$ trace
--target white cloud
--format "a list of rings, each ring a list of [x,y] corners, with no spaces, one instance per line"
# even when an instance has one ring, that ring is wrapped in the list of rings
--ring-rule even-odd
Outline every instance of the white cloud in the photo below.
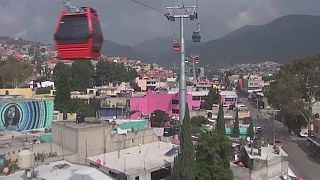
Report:
[[[231,31],[241,27],[245,25],[249,25],[264,24],[273,19],[277,17],[281,14],[281,12],[274,0],[252,0],[251,3],[248,3],[248,7],[244,10],[240,12],[233,18],[228,20],[227,23],[227,27],[229,31]]]

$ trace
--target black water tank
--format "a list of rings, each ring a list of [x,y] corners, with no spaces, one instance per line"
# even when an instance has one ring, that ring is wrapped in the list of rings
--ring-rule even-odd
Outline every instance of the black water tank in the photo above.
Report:
[[[78,115],[76,117],[76,123],[84,123],[84,116]]]

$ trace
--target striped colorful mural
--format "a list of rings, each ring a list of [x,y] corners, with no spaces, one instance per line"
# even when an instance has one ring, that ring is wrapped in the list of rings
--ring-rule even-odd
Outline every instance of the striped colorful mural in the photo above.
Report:
[[[0,130],[12,130],[21,131],[42,128],[50,128],[53,117],[53,107],[54,105],[53,100],[29,100],[31,101],[11,102],[0,103]]]

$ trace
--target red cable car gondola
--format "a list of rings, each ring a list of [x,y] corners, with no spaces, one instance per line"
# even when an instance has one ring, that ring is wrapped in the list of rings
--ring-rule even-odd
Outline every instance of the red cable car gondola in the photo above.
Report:
[[[173,51],[176,52],[180,52],[181,50],[181,48],[180,43],[176,42],[174,42],[173,45]]]
[[[80,7],[76,12],[72,12],[65,10],[62,11],[57,25],[54,37],[56,45],[58,51],[58,55],[60,59],[72,60],[85,59],[97,59],[100,55],[100,51],[102,47],[103,41],[103,37],[101,29],[97,12],[93,9],[88,7]]]
[[[197,65],[200,61],[200,57],[199,56],[195,56],[195,59],[194,60]]]

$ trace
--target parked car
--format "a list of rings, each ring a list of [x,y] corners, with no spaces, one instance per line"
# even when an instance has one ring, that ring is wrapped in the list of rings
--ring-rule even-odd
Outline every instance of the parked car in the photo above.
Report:
[[[303,138],[308,137],[308,132],[300,132],[299,135],[299,137],[305,137]]]
[[[275,141],[275,145],[277,145],[281,147],[282,147],[282,141],[280,139],[276,139]]]
[[[288,174],[286,172],[282,172],[280,176],[283,180],[288,180]]]

